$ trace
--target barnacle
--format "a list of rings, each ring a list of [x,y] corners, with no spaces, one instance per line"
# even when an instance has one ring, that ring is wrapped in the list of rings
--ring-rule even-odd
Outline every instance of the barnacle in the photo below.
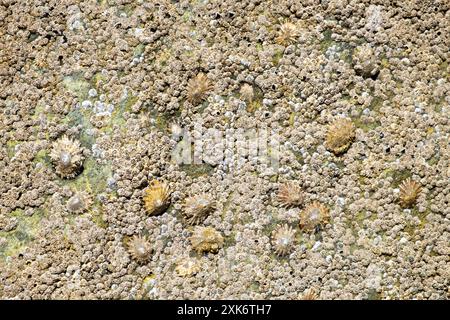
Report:
[[[193,233],[189,239],[193,248],[198,253],[209,252],[216,253],[223,245],[224,241],[222,235],[218,231],[211,227],[204,227],[196,226]]]
[[[186,200],[183,206],[183,213],[187,222],[192,225],[201,223],[205,220],[207,216],[215,207],[215,203],[213,199],[207,194],[200,194],[186,199]]]
[[[128,240],[127,247],[128,247],[128,251],[132,257],[134,259],[139,262],[144,262],[148,260],[149,259],[152,252],[152,250],[151,245],[146,236],[138,236],[136,235],[134,236]]]
[[[310,288],[306,290],[305,290],[302,295],[302,300],[316,300],[318,299],[318,295],[315,289],[311,288]]]
[[[206,99],[206,94],[213,88],[212,84],[209,80],[204,73],[199,73],[193,78],[188,82],[187,89],[187,100],[193,104],[197,104]]]
[[[328,210],[324,205],[317,201],[316,201],[308,205],[300,214],[300,228],[306,231],[313,231],[318,226],[325,224],[329,221],[329,217]]]
[[[288,254],[292,250],[295,239],[295,230],[291,227],[286,224],[279,227],[272,232],[272,243],[274,247],[275,251],[277,255],[282,256]]]
[[[354,51],[353,56],[354,70],[355,68],[356,73],[366,78],[372,77],[376,77],[379,72],[380,63],[379,63],[375,53],[373,49],[369,44],[365,44],[356,48]]]
[[[352,121],[344,118],[336,119],[330,126],[326,138],[326,147],[336,155],[340,154],[346,151],[350,146],[352,142],[355,138],[355,127]]]
[[[81,146],[79,141],[73,140],[64,135],[63,137],[53,143],[51,152],[50,153],[50,157],[55,165],[56,173],[63,178],[72,178],[76,176],[81,168],[82,164],[84,158],[82,154],[83,150]]]
[[[304,197],[303,193],[300,187],[296,184],[292,182],[287,182],[282,185],[279,189],[277,197],[282,206],[287,207],[299,206],[303,203]]]
[[[162,213],[166,210],[170,203],[170,191],[168,185],[165,183],[157,180],[153,180],[149,185],[149,187],[145,190],[145,194],[143,198],[144,202],[144,206],[146,210],[149,215],[157,215]]]
[[[92,204],[92,198],[87,192],[83,191],[80,191],[75,193],[72,197],[70,197],[66,204],[67,209],[69,212],[76,213],[82,213],[88,210],[89,208]]]
[[[176,265],[175,270],[179,276],[180,276],[184,277],[193,275],[199,272],[200,271],[200,267],[196,259],[190,258],[185,258],[187,259],[183,259]]]
[[[253,87],[249,84],[248,83],[244,83],[241,88],[240,90],[240,94],[241,98],[247,102],[252,102],[254,98],[254,91]]]
[[[421,188],[420,184],[410,178],[408,178],[401,183],[399,187],[400,191],[400,197],[399,195],[400,202],[403,207],[408,207],[412,206],[415,202],[421,190]]]
[[[280,30],[276,39],[276,42],[281,45],[289,45],[295,43],[299,34],[298,27],[294,24],[290,22],[286,22],[281,25]]]

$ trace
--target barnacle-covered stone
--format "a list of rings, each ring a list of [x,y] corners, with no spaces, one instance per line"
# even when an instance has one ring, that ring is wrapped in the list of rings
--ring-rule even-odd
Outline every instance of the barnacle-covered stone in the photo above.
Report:
[[[51,152],[50,153],[50,157],[52,160],[55,167],[56,172],[60,177],[65,178],[73,178],[80,172],[84,158],[83,153],[83,149],[81,146],[79,141],[71,139],[64,135],[64,136],[53,143]]]
[[[204,73],[199,73],[193,78],[188,82],[187,89],[187,99],[190,103],[195,105],[206,99],[207,94],[213,87],[212,83],[209,80]]]
[[[341,118],[334,121],[329,127],[326,138],[326,146],[328,150],[332,151],[335,155],[341,154],[348,150],[348,149],[355,138],[355,127],[352,121],[345,118]]]
[[[291,207],[303,205],[304,197],[302,190],[299,185],[293,182],[288,182],[281,185],[278,192],[277,198],[283,207]]]
[[[127,245],[128,251],[132,258],[138,262],[143,263],[141,262],[145,262],[149,260],[152,252],[152,248],[150,243],[147,238],[148,237],[142,236],[138,236],[136,235],[131,238],[128,241]]]
[[[421,188],[420,184],[410,178],[408,178],[401,183],[399,187],[400,191],[400,197],[399,195],[400,202],[403,207],[409,207],[413,206],[421,190]]]
[[[187,223],[193,225],[198,224],[204,221],[210,212],[214,210],[215,206],[215,201],[207,194],[200,194],[189,198],[185,200],[183,207],[183,214]]]
[[[299,224],[300,228],[306,231],[314,231],[317,227],[328,223],[329,219],[329,215],[328,208],[318,201],[314,201],[314,202],[308,205],[305,209],[301,211],[300,216],[300,222]]]
[[[293,228],[286,224],[279,227],[272,232],[272,243],[275,251],[277,255],[282,256],[288,254],[293,248],[295,240],[295,236],[296,232]]]
[[[153,180],[149,185],[147,189],[144,191],[145,193],[143,198],[144,202],[144,206],[146,210],[149,215],[157,215],[163,213],[168,207],[170,203],[170,190],[168,186],[165,182],[161,182],[157,180]]]
[[[193,233],[189,239],[194,250],[198,253],[209,252],[216,253],[223,245],[224,240],[221,234],[215,229],[211,227],[202,227],[196,226]]]

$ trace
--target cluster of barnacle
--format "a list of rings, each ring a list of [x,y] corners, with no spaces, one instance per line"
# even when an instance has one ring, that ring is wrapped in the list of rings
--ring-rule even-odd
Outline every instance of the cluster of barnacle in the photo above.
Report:
[[[305,232],[312,232],[321,226],[329,222],[328,208],[318,201],[314,201],[306,206],[300,213],[299,218],[299,228]],[[285,224],[280,226],[272,232],[272,243],[276,254],[282,256],[290,253],[294,246],[296,232],[290,225]],[[305,197],[299,185],[291,181],[281,185],[277,195],[277,199],[281,206],[286,208],[293,207],[299,207],[303,205]]]
[[[192,225],[196,225],[190,238],[189,239],[194,250],[199,254],[208,252],[215,253],[223,246],[224,240],[220,232],[211,227],[207,227],[199,226],[215,208],[215,201],[210,195],[203,193],[187,198],[182,205],[184,218],[187,224]],[[162,182],[154,179],[145,190],[143,198],[145,211],[152,216],[161,214],[168,208],[171,202],[170,188],[166,182]],[[151,246],[146,238],[135,236],[128,243],[128,250],[133,258],[139,262],[146,262],[151,252]],[[194,274],[199,270],[198,263],[192,259],[183,259],[174,270],[181,276],[186,276]]]
[[[306,206],[300,211],[299,218],[299,228],[305,232],[315,232],[319,228],[329,222],[329,210],[325,205],[318,201],[313,201]],[[280,226],[272,232],[272,243],[276,254],[282,256],[290,253],[294,246],[296,231],[290,226],[285,224]],[[281,185],[278,192],[277,199],[281,207],[300,207],[304,201],[304,197],[301,188],[296,184],[292,182],[288,182]],[[408,208],[414,205],[421,190],[420,184],[409,177],[401,183],[399,187],[400,191],[399,199],[401,207]]]
[[[143,198],[145,211],[150,215],[155,216],[161,214],[169,207],[171,200],[169,187],[167,183],[158,180],[154,180],[149,183],[149,186],[145,189]],[[127,241],[127,248],[130,256],[139,263],[144,263],[149,260],[153,250],[150,242],[146,236],[141,236],[135,235]]]
[[[326,138],[325,146],[336,155],[341,154],[348,150],[355,137],[355,127],[352,121],[348,119],[342,118],[333,122],[329,127]],[[329,222],[329,212],[327,207],[318,201],[314,201],[306,206],[300,213],[299,218],[299,225],[300,229],[306,232],[312,232],[321,226]],[[272,242],[276,254],[281,255],[285,255],[289,253],[293,247],[295,240],[296,231],[285,223],[272,232]],[[287,182],[280,186],[277,197],[278,201],[282,207],[300,207],[304,201],[304,197],[301,188],[296,184],[292,182]],[[402,207],[407,208],[414,205],[421,190],[420,184],[409,177],[401,183],[399,187],[400,191],[399,200]]]
[[[345,118],[341,118],[336,120],[329,126],[325,144],[328,150],[332,151],[335,155],[339,155],[348,150],[355,137],[355,126],[351,120]],[[399,187],[400,191],[399,200],[401,206],[408,209],[414,205],[421,190],[420,184],[410,178],[408,178],[401,183]]]

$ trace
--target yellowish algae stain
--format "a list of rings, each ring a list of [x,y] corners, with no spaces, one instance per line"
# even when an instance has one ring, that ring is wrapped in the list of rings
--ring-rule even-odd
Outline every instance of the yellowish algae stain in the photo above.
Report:
[[[81,74],[77,74],[69,76],[64,77],[63,82],[64,85],[67,90],[73,93],[81,100],[87,97],[88,93],[88,91],[90,88],[90,83],[84,79],[83,75],[80,73]]]
[[[289,121],[290,126],[293,126],[295,122],[296,113],[294,112],[293,112],[290,114]]]
[[[106,78],[102,73],[98,72],[92,78],[90,82],[93,87],[97,89],[101,86],[100,85],[106,81]]]
[[[149,293],[153,290],[154,290],[157,283],[156,276],[155,274],[151,274],[149,275],[143,279],[142,285],[145,295]]]
[[[15,150],[16,146],[20,144],[20,141],[12,140],[8,140],[6,144],[8,157],[12,158],[15,154]]]
[[[39,228],[39,223],[44,213],[42,210],[36,210],[32,216],[25,216],[23,209],[15,209],[10,215],[18,220],[17,226],[12,230],[7,232],[3,231],[0,231],[0,237],[3,237],[7,239],[6,243],[2,246],[0,246],[0,260],[2,260],[9,256],[16,256],[19,254],[27,247],[28,243],[34,240]]]
[[[144,53],[145,49],[145,45],[143,43],[139,43],[134,49],[133,51],[134,57],[138,57],[142,55]]]
[[[44,116],[45,116],[46,119],[52,121],[50,120],[54,120],[57,118],[55,114],[50,113],[45,110],[45,106],[42,104],[37,104],[35,108],[35,111],[32,117],[33,120],[36,120]]]

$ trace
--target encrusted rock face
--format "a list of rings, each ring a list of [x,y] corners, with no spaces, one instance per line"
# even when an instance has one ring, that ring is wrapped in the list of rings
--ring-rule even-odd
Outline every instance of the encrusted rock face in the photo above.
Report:
[[[163,213],[167,209],[170,204],[170,190],[168,186],[165,182],[161,182],[157,180],[153,180],[149,185],[145,192],[144,190],[145,194],[143,198],[144,202],[144,206],[146,210],[149,215],[158,215]]]
[[[189,82],[187,88],[187,99],[191,104],[195,105],[201,102],[206,99],[207,93],[212,90],[213,86],[210,81],[204,73],[199,73],[193,78]]]
[[[282,256],[286,255],[292,251],[294,246],[295,238],[296,231],[291,227],[286,224],[280,227],[273,231],[272,236],[272,243],[275,251],[277,255]]]
[[[206,252],[217,253],[220,248],[222,248],[224,241],[222,235],[218,231],[211,227],[202,227],[196,226],[193,233],[189,239],[190,239],[192,247],[198,253],[204,253]]]
[[[187,223],[193,225],[198,224],[204,221],[210,213],[214,210],[215,206],[215,202],[210,195],[203,193],[205,194],[200,194],[186,199],[183,206],[183,214]]]
[[[318,201],[315,201],[305,207],[305,209],[301,211],[300,216],[300,222],[299,224],[301,229],[307,231],[314,231],[317,227],[328,223],[329,219],[329,215],[328,208]]]
[[[71,139],[65,135],[53,143],[52,148],[50,155],[55,167],[55,169],[58,175],[63,178],[72,178],[76,176],[81,170],[82,164],[84,158],[83,153],[83,149],[79,141]]]
[[[127,247],[129,253],[133,259],[140,263],[143,263],[147,261],[151,258],[152,248],[150,243],[147,238],[148,237],[142,236],[138,236],[136,235],[134,236],[128,240]]]
[[[338,155],[343,153],[348,150],[348,149],[355,138],[355,127],[353,123],[350,119],[341,118],[336,120],[329,126],[326,138],[326,147],[335,154]]]
[[[284,0],[200,1],[112,1],[8,1],[0,1],[0,126],[0,299],[306,299],[308,288],[315,288],[320,299],[385,299],[442,300],[450,298],[449,285],[450,155],[449,0],[405,1]],[[285,257],[277,257],[271,233],[286,224],[297,231],[293,245]],[[205,193],[212,196],[217,207],[206,215],[184,215],[185,199]],[[316,199],[329,208],[331,224],[302,221],[305,228],[298,228],[301,212]],[[140,262],[130,255],[126,240],[134,235],[146,235],[153,251]],[[329,123],[344,117],[352,120],[356,133],[326,142]],[[222,235],[207,242],[189,240],[195,226],[211,226]],[[281,188],[288,180],[300,185],[304,199],[303,203],[294,188]],[[159,177],[170,189],[147,184],[149,177]],[[409,176],[422,188],[416,197],[416,188],[400,184]],[[69,152],[69,157],[58,151],[79,143],[82,152]],[[252,144],[264,129],[268,136],[256,149]],[[178,162],[188,154],[196,162]],[[77,195],[85,192],[93,203]],[[223,135],[218,140],[210,128]],[[71,143],[62,143],[64,134]]]
[[[419,194],[420,194],[421,188],[420,184],[410,178],[408,178],[401,183],[399,187],[400,191],[400,195],[399,196],[400,202],[403,207],[410,207],[414,205]]]

